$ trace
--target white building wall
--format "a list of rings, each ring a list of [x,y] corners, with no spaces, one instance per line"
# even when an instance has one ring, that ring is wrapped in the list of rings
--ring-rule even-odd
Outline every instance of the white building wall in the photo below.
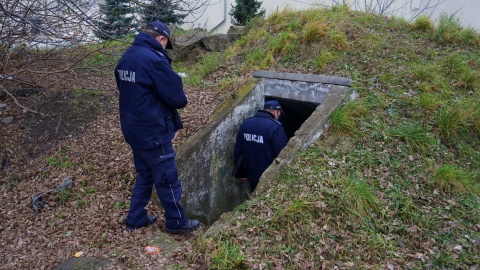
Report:
[[[395,13],[385,15],[395,15],[409,20],[418,13],[418,7],[423,6],[429,2],[432,7],[436,3],[445,1],[434,8],[425,10],[423,13],[430,16],[435,20],[442,14],[455,15],[463,26],[473,28],[480,31],[480,17],[478,14],[480,10],[480,0],[398,0],[395,7],[390,8],[390,10],[395,10]],[[214,33],[226,33],[231,25],[229,13],[236,0],[211,0],[208,6],[203,13],[196,18],[188,17],[185,20],[190,22],[181,26],[186,29],[200,28],[205,29]],[[261,7],[265,9],[267,16],[278,10],[282,10],[287,6],[293,10],[299,10],[311,8],[329,7],[332,6],[332,0],[263,0]],[[365,2],[370,3],[378,2],[371,0],[336,0],[336,2],[349,2],[351,9],[366,10],[361,4]],[[383,0],[384,3],[390,0]]]
[[[455,14],[456,17],[459,18],[461,24],[466,27],[470,27],[480,31],[480,0],[448,0],[441,5],[435,10],[434,9],[433,14],[429,14],[433,18],[438,18],[439,15],[443,13],[451,14]]]

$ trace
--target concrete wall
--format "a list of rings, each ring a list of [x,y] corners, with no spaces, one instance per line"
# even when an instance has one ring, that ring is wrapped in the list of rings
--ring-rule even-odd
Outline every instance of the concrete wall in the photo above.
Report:
[[[182,203],[189,218],[196,218],[207,224],[212,224],[224,213],[232,210],[251,196],[248,191],[248,184],[240,181],[230,175],[233,168],[233,151],[237,130],[244,119],[253,115],[263,104],[265,95],[317,103],[321,104],[306,122],[307,126],[301,128],[289,142],[282,152],[279,160],[288,161],[295,152],[307,146],[314,140],[319,137],[331,112],[341,104],[347,95],[351,81],[345,78],[310,75],[260,71],[253,74],[262,79],[253,79],[239,90],[238,98],[229,100],[214,114],[210,123],[180,146],[177,151],[177,163],[184,190]],[[331,82],[347,84],[349,86],[331,84]],[[274,167],[278,169],[278,161]],[[318,81],[326,81],[329,83],[322,83]],[[310,120],[314,115],[314,119]]]
[[[180,146],[177,151],[177,164],[184,191],[182,202],[189,218],[196,218],[207,224],[211,224],[223,213],[229,211],[247,199],[248,184],[237,180],[231,176],[233,165],[233,148],[235,135],[243,119],[252,115],[261,104],[262,100],[261,92],[254,90],[258,81],[253,79],[239,90],[239,98],[229,100],[213,115],[210,123]]]

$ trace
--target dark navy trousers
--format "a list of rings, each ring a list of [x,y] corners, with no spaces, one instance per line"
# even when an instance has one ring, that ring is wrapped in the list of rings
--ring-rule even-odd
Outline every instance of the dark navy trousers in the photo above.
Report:
[[[182,187],[178,177],[178,172],[175,160],[176,154],[171,143],[168,143],[153,149],[140,149],[132,148],[134,163],[137,173],[137,177],[132,194],[130,207],[126,222],[130,226],[140,227],[147,222],[147,212],[145,208],[151,198],[153,187],[154,186],[159,199],[164,209],[165,213],[166,226],[171,229],[175,229],[182,226],[187,222],[184,209],[180,204],[182,192]]]

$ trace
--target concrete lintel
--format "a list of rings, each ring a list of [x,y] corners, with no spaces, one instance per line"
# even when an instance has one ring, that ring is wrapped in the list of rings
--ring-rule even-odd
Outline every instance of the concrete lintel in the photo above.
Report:
[[[253,72],[253,77],[262,78],[276,79],[283,80],[298,81],[329,84],[345,86],[350,87],[352,82],[351,78],[331,76],[327,76],[311,74],[289,73],[276,72],[259,70]]]

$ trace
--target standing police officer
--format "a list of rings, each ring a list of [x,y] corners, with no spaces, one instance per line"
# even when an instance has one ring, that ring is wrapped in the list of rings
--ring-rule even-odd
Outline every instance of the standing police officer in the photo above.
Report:
[[[166,233],[179,233],[195,231],[199,226],[199,221],[186,219],[184,210],[180,203],[182,190],[175,161],[176,154],[172,145],[172,141],[177,130],[183,127],[177,109],[187,106],[187,98],[183,88],[181,77],[171,68],[171,61],[165,49],[173,49],[170,39],[170,30],[163,22],[157,21],[148,24],[144,30],[137,35],[132,45],[122,56],[115,70],[115,76],[120,95],[119,100],[119,107],[121,127],[125,140],[132,148],[134,163],[137,173],[137,177],[132,193],[130,207],[126,222],[126,229],[130,232],[136,229],[151,225],[158,218],[154,215],[147,215],[146,206],[150,199],[154,185],[161,203],[165,211]]]
[[[255,189],[261,176],[285,146],[288,140],[282,125],[278,120],[283,111],[278,101],[274,100],[270,100],[264,103],[263,110],[258,110],[254,117],[246,119],[241,125],[236,137],[236,142],[234,150],[234,162],[241,167],[239,170],[244,170],[246,174],[252,193]]]

